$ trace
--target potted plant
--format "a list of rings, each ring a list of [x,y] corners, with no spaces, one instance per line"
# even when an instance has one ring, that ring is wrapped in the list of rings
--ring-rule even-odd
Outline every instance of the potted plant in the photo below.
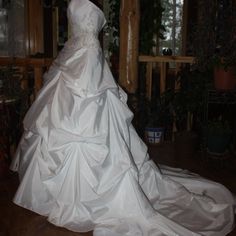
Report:
[[[233,45],[229,45],[223,49],[223,47],[219,48],[219,53],[216,53],[213,58],[214,74],[214,85],[215,89],[220,90],[228,90],[235,89],[236,87],[236,39]],[[228,53],[223,53],[223,50],[227,51],[228,49]]]
[[[204,73],[194,69],[191,67],[186,67],[182,69],[177,77],[177,84],[179,84],[178,89],[170,89],[165,92],[165,97],[170,101],[173,118],[173,137],[175,144],[176,150],[176,154],[180,156],[192,156],[196,150],[199,142],[199,138],[201,134],[198,130],[201,130],[203,118],[204,104],[204,95],[208,78]]]
[[[236,71],[235,67],[236,59],[236,39],[235,35],[236,25],[236,5],[233,0],[221,1],[210,1],[199,0],[198,4],[199,12],[199,20],[194,32],[193,41],[193,53],[196,57],[197,65],[198,69],[202,71],[208,71],[212,73],[213,85],[215,89],[222,89],[224,90],[236,88]]]
[[[12,66],[0,67],[0,108],[1,112],[0,121],[0,178],[4,178],[8,173],[8,166],[11,160],[11,148],[15,146],[18,141],[20,134],[20,121],[26,109],[26,101],[25,99],[27,94],[22,89],[20,85],[20,80],[18,71]]]
[[[217,7],[216,28],[216,47],[215,54],[213,58],[214,64],[214,84],[216,89],[234,89],[236,86],[236,39],[235,35],[236,25],[236,7],[234,1],[229,0],[227,1],[219,1]]]
[[[165,102],[164,97],[162,97],[158,99],[152,99],[151,101],[147,100],[145,105],[146,110],[145,112],[146,116],[145,127],[145,139],[147,143],[153,145],[157,145],[161,144],[164,140],[165,138],[165,134],[168,128],[172,121],[171,120],[172,117],[170,111],[168,104]]]
[[[218,119],[212,119],[214,120],[208,122],[207,133],[207,150],[210,154],[221,155],[225,154],[230,143],[232,134],[232,128],[231,128],[229,123],[227,120],[225,121],[220,118]]]

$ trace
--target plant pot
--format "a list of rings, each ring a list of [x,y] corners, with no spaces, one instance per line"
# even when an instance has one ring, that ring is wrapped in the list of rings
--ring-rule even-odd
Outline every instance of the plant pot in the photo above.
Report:
[[[164,139],[164,131],[165,131],[164,127],[146,127],[145,130],[145,139],[148,144],[153,145],[161,145],[159,144],[163,143]]]
[[[225,68],[217,67],[214,70],[214,85],[216,90],[231,90],[236,88],[236,69],[233,67],[231,67],[226,70],[223,69]]]
[[[179,132],[176,132],[175,135],[175,148],[177,157],[192,157],[195,153],[197,149],[198,143],[198,136],[195,132],[191,131],[183,131]]]
[[[209,153],[213,154],[222,155],[226,152],[229,145],[231,139],[231,135],[226,133],[224,134],[213,134],[209,133],[208,135],[207,144],[207,149]]]

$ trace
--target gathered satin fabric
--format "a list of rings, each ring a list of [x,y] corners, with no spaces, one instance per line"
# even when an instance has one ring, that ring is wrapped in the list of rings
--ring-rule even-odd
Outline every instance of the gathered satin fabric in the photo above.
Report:
[[[153,161],[149,159],[146,146],[138,136],[131,123],[133,115],[126,104],[127,96],[114,80],[102,53],[97,36],[105,23],[104,13],[89,0],[71,0],[68,9],[68,17],[72,30],[72,35],[44,77],[45,83],[38,96],[26,115],[24,121],[24,127],[25,131],[20,142],[14,159],[11,165],[11,169],[19,172],[20,182],[19,187],[14,198],[14,203],[47,217],[49,222],[73,231],[83,232],[94,230],[94,236],[188,236],[192,235],[221,236],[225,235],[231,231],[233,226],[235,201],[231,193],[223,186],[217,183],[210,181],[190,172],[165,166],[156,166]]]

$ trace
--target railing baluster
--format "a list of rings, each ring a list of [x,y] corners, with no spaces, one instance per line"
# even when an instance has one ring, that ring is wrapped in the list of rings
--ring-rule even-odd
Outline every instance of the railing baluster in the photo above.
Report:
[[[28,78],[27,67],[25,66],[21,66],[19,69],[19,70],[22,74],[21,81],[21,87],[23,90],[27,90],[28,88]]]
[[[42,80],[43,73],[42,71],[42,67],[34,67],[34,84],[35,82],[34,91],[35,95],[37,95],[37,94],[41,88],[43,83]]]
[[[14,58],[0,57],[0,66],[13,66],[19,68],[19,70],[22,74],[21,88],[27,90],[28,88],[28,74],[30,70],[30,68],[33,68],[34,76],[34,82],[35,88],[34,92],[36,96],[38,92],[41,88],[43,83],[43,73],[45,68],[48,69],[53,59],[51,58]]]
[[[160,77],[160,94],[163,94],[165,92],[166,84],[167,67],[167,63],[165,62],[161,62]]]
[[[182,65],[185,64],[193,64],[195,59],[194,57],[184,56],[152,56],[140,55],[139,58],[139,62],[142,62],[147,63],[146,85],[146,97],[151,100],[152,82],[152,77],[151,79],[152,71],[151,73],[153,63],[158,63],[160,66],[160,93],[161,95],[164,91],[165,93],[166,86],[167,68],[167,64],[171,63],[175,63],[176,67],[175,68],[175,76],[180,70]],[[179,84],[175,83],[175,88],[178,89]]]
[[[152,77],[153,63],[151,62],[147,62],[146,77],[146,98],[149,100],[151,100],[152,92]]]
[[[176,62],[178,63],[176,63],[175,72],[175,76],[177,77],[179,72],[181,68],[181,66],[183,63]],[[175,82],[175,90],[176,90],[180,89],[180,85],[177,81],[176,79]]]

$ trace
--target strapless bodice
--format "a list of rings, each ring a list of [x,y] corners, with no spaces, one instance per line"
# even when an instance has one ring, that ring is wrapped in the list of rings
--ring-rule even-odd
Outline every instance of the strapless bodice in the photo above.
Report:
[[[104,14],[96,5],[91,2],[87,0],[71,0],[70,4],[69,4],[67,13],[68,15],[68,20],[71,27],[71,35],[73,38],[77,38],[85,42],[88,40],[89,42],[97,40],[99,32],[102,29],[106,22]]]

